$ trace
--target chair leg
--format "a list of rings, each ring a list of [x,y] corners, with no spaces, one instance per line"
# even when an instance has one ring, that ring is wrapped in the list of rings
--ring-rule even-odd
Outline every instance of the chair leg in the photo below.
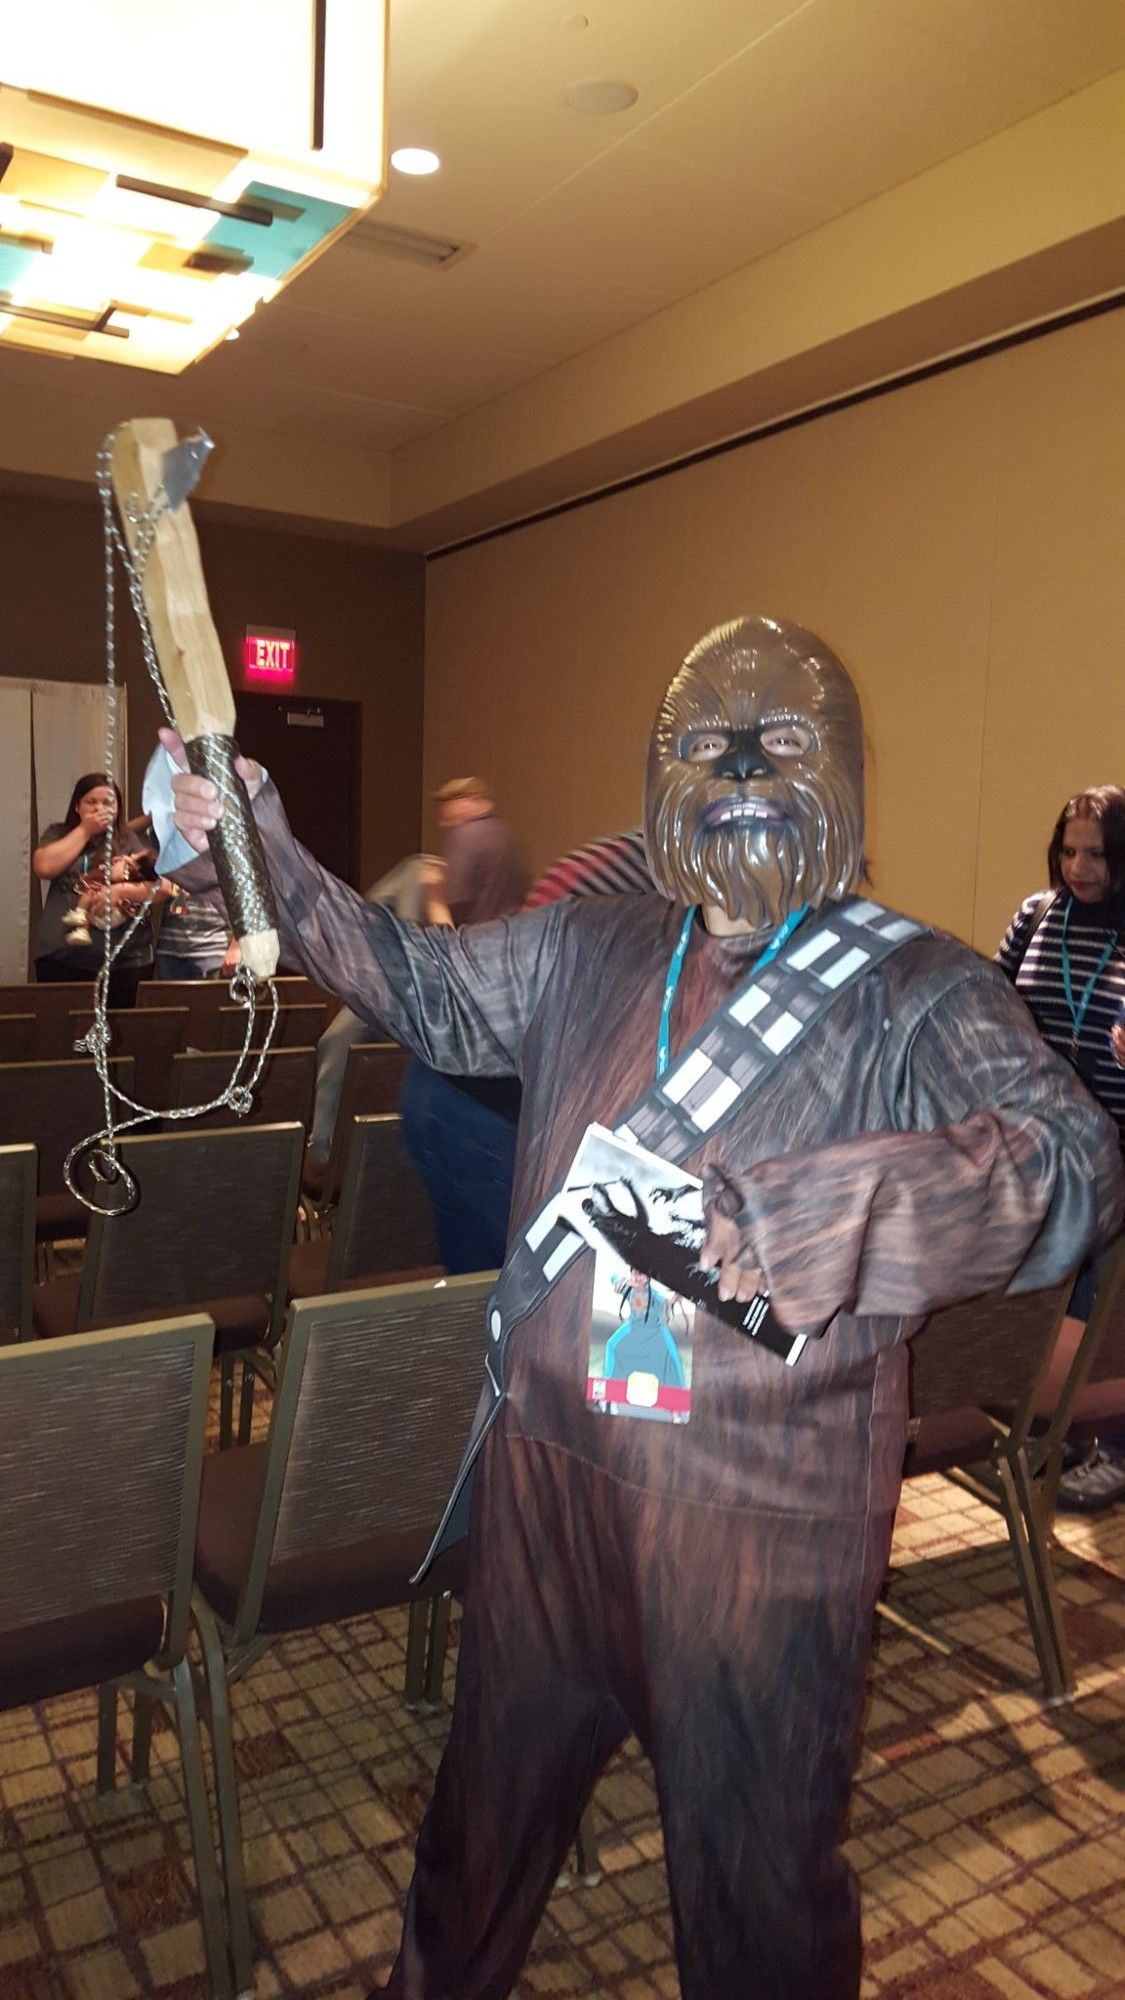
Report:
[[[1003,1453],[998,1453],[995,1461],[1000,1481],[1002,1504],[1012,1551],[1045,1692],[1049,1701],[1064,1697],[1068,1692],[1049,1604],[1045,1599],[1040,1584],[1039,1566],[1033,1557],[1013,1464]]]
[[[426,1643],[429,1619],[430,1599],[421,1598],[410,1601],[404,1691],[405,1704],[410,1710],[420,1706],[425,1696]]]
[[[220,1449],[229,1448],[233,1441],[234,1358],[229,1355],[223,1355],[220,1361],[220,1384],[219,1445]]]
[[[433,1600],[429,1642],[424,1685],[425,1703],[436,1706],[441,1703],[447,1650],[452,1594],[446,1591]]]
[[[96,1776],[96,1793],[102,1797],[114,1789],[116,1766],[116,1730],[118,1689],[115,1682],[102,1683],[98,1689],[98,1722]]]
[[[222,1900],[212,1830],[193,1685],[189,1661],[185,1657],[171,1670],[179,1741],[207,1967],[209,2000],[235,2000],[226,1942]]]
[[[578,1827],[575,1846],[576,1873],[588,1886],[600,1879],[601,1864],[592,1803],[587,1805]]]
[[[229,1688],[222,1645],[217,1626],[207,1607],[196,1601],[195,1622],[200,1637],[206,1678],[207,1703],[228,1924],[237,1994],[252,1994],[254,1984],[254,1958],[246,1880],[240,1805],[234,1750]]]
[[[134,1699],[133,1729],[130,1770],[130,1780],[133,1785],[141,1785],[148,1781],[150,1773],[154,1707],[154,1699],[148,1692],[137,1689]]]
[[[1044,1609],[1046,1630],[1049,1635],[1058,1673],[1061,1694],[1074,1695],[1076,1681],[1049,1544],[1048,1530],[1042,1507],[1042,1496],[1031,1474],[1025,1453],[1021,1449],[1013,1464],[1013,1481],[1026,1531],[1030,1555],[1035,1572]]]
[[[239,1408],[238,1431],[238,1441],[240,1445],[248,1444],[251,1440],[254,1406],[255,1376],[252,1368],[243,1363]]]
[[[1038,1505],[1039,1520],[1048,1543],[1054,1538],[1059,1483],[1062,1475],[1064,1456],[1064,1445],[1060,1444],[1050,1455],[1043,1466],[1041,1475],[1034,1482]]]

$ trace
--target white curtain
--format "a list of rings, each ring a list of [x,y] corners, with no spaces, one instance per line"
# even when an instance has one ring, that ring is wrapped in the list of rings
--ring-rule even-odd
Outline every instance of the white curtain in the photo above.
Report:
[[[40,827],[63,818],[76,779],[84,773],[106,769],[106,730],[107,692],[104,686],[38,681],[30,683],[32,694],[32,729],[36,801]],[[117,780],[124,793],[127,764],[126,690],[118,691],[118,721],[115,759]]]
[[[30,852],[46,825],[62,820],[76,780],[85,772],[105,769],[107,696],[105,686],[4,677],[0,682],[0,790],[3,835],[0,847],[0,979],[11,982],[26,978],[29,946],[43,898],[32,891]],[[127,767],[127,690],[119,689],[114,761],[117,778],[124,792]],[[32,772],[36,826],[32,825]]]
[[[0,887],[0,979],[7,983],[24,981],[27,975],[31,833],[31,694],[28,686],[0,680]]]

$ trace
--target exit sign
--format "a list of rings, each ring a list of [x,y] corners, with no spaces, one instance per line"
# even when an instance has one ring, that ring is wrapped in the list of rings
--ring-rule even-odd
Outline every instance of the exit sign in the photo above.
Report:
[[[259,680],[267,680],[276,685],[289,685],[295,681],[297,651],[295,631],[261,627],[253,628],[247,627],[243,650],[243,665],[246,676]]]

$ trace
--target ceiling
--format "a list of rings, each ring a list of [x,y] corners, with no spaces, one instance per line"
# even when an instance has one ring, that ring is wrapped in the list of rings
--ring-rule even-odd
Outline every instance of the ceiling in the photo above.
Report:
[[[802,246],[832,247],[839,294],[852,282],[838,260],[856,212],[902,226],[908,194],[952,185],[956,161],[991,162],[992,186],[1014,128],[1058,134],[1069,99],[1084,107],[1067,144],[1082,149],[1083,172],[1054,171],[1074,212],[1032,243],[1024,216],[1005,217],[987,258],[934,276],[934,297],[1031,257],[1073,245],[1063,293],[1107,290],[1125,191],[1125,141],[1112,119],[1097,127],[1108,79],[1125,68],[1123,0],[681,0],[457,0],[391,0],[389,143],[432,146],[444,167],[425,182],[396,175],[375,215],[326,253],[229,343],[175,380],[27,353],[0,356],[0,465],[15,473],[77,477],[101,425],[144,404],[232,441],[229,476],[214,489],[229,505],[329,521],[416,546],[479,529],[612,471],[642,470],[657,448],[655,436],[607,455],[614,419],[590,429],[591,386],[604,366],[629,390],[631,355],[644,351],[660,376],[659,340],[681,349],[689,323],[699,329],[700,360],[714,360],[729,333],[722,318],[754,297],[754,335],[762,340]],[[676,450],[716,437],[718,381],[703,372],[690,394],[681,354],[664,373],[678,409],[700,406],[700,424],[676,429]],[[569,109],[564,93],[576,81],[610,77],[636,87],[633,108],[604,117]],[[468,246],[443,269],[385,252],[375,237],[384,225]],[[602,454],[536,483],[536,466],[563,467],[580,440]],[[963,236],[990,219],[972,202]],[[656,418],[657,391],[633,424]],[[958,248],[935,242],[935,261]]]

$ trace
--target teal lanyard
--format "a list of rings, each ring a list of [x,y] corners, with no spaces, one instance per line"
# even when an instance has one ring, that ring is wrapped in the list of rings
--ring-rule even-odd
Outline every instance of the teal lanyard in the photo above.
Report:
[[[1113,932],[1103,950],[1094,971],[1090,974],[1077,1005],[1074,996],[1067,933],[1073,902],[1073,896],[1067,902],[1063,918],[1061,953],[1062,973],[1065,996],[1073,1025],[1072,1044],[1076,1046],[1096,982],[1110,962],[1118,942],[1120,931]]]
[[[670,964],[664,993],[658,1038],[656,1073],[658,1080],[668,1070],[670,1059],[670,1030],[672,1007],[690,940],[696,910],[694,906],[687,910]],[[747,978],[753,977],[778,954],[806,914],[808,906],[803,905],[788,916],[778,927],[769,943],[755,962]]]

